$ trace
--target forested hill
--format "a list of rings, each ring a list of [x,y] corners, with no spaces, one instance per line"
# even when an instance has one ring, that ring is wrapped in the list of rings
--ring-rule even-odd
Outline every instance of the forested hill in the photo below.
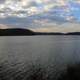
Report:
[[[80,35],[80,32],[71,32],[67,33],[53,32],[35,32],[31,30],[27,29],[19,28],[10,28],[6,29],[0,29],[0,36],[22,36],[35,35]]]
[[[28,29],[15,28],[10,28],[8,29],[0,29],[0,36],[16,36],[19,35],[17,36],[21,35],[19,36],[24,35],[34,35],[34,32]]]

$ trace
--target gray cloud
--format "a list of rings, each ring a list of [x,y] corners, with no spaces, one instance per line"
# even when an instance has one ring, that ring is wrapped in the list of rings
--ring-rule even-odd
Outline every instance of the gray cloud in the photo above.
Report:
[[[0,4],[4,3],[6,1],[4,0],[0,0]]]
[[[43,29],[48,28],[46,29],[50,28],[52,28],[48,30],[54,30],[52,29],[57,30],[65,29],[69,30],[66,28],[65,28],[67,24],[74,23],[76,24],[76,22],[79,26],[80,16],[79,17],[80,9],[80,3],[76,0],[76,2],[67,0],[46,0],[48,1],[44,0],[0,0],[0,24],[11,25],[19,27],[34,28],[34,29],[41,28],[45,28]],[[64,27],[61,27],[62,26]],[[55,29],[54,28],[55,26]]]

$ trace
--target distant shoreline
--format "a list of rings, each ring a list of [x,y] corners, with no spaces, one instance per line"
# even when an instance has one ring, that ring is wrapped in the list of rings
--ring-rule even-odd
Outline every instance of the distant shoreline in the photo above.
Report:
[[[0,29],[0,36],[30,36],[43,35],[80,35],[80,32],[70,32],[66,33],[56,32],[35,32],[31,30],[27,29],[19,28],[13,28],[9,29]]]

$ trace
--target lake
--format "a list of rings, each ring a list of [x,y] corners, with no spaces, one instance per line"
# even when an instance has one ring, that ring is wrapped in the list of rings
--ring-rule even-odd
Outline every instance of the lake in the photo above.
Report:
[[[80,36],[9,36],[7,37],[3,36],[5,37],[0,37],[0,64],[6,66],[7,69],[4,70],[15,69],[19,70],[17,71],[21,70],[25,70],[24,68],[26,65],[26,68],[30,66],[27,65],[33,64],[37,64],[35,65],[40,64],[44,66],[44,67],[51,71],[53,67],[54,71],[53,69],[53,72],[55,76],[55,72],[59,72],[64,69],[65,69],[67,64],[71,64],[75,63],[80,62]]]

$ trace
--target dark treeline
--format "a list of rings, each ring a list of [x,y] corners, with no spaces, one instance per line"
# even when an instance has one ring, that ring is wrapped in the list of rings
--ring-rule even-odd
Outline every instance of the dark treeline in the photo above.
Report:
[[[22,36],[35,35],[80,35],[80,32],[71,32],[67,33],[53,32],[35,32],[31,30],[27,29],[17,28],[11,28],[7,29],[0,29],[0,36]]]
[[[63,33],[55,32],[47,32],[49,33],[45,32],[35,32],[36,35],[65,35]]]
[[[11,29],[0,29],[0,36],[15,36],[19,35],[17,36],[21,35],[19,36],[24,35],[22,36],[27,35],[34,35],[34,32],[28,29],[15,28]]]
[[[34,34],[39,35],[80,35],[80,32],[71,32],[67,33],[55,32],[37,32]]]

